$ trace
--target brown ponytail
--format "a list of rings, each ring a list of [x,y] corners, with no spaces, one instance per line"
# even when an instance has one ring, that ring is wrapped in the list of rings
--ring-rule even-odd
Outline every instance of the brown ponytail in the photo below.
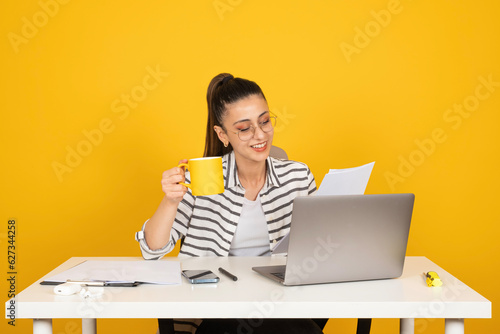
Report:
[[[240,78],[236,78],[228,73],[221,73],[214,77],[210,83],[207,92],[208,120],[207,119],[206,139],[204,157],[217,156],[221,156],[232,151],[231,145],[225,148],[223,144],[218,138],[217,134],[214,130],[214,126],[219,126],[223,128],[222,121],[226,111],[225,109],[227,104],[231,104],[251,95],[261,95],[265,100],[265,97],[260,87],[255,82]]]

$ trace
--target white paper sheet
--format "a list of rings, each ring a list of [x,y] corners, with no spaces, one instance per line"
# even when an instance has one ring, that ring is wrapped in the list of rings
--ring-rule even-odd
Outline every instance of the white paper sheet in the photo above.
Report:
[[[103,281],[111,283],[136,282],[158,284],[181,284],[180,261],[168,261],[164,260],[150,261],[143,260],[133,261],[110,261],[88,260],[61,273],[48,278],[44,281],[49,282],[66,282],[67,280],[82,281]]]
[[[317,195],[360,195],[364,194],[368,182],[375,162],[372,162],[362,166],[344,169],[330,169],[329,173],[325,175],[325,176],[316,194]]]

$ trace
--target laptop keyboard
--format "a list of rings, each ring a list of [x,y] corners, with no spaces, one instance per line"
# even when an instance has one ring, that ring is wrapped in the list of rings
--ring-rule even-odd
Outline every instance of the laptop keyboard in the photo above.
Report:
[[[282,280],[284,280],[284,276],[286,274],[282,272],[277,272],[275,273],[270,273],[273,275],[277,277]]]

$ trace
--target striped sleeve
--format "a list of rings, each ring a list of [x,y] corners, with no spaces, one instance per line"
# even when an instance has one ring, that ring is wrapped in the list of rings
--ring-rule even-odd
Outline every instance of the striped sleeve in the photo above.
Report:
[[[149,220],[144,223],[141,231],[137,232],[135,239],[139,242],[142,255],[145,260],[155,260],[159,259],[173,250],[178,240],[185,236],[192,216],[195,203],[195,197],[191,194],[191,190],[188,190],[179,204],[172,228],[170,232],[169,240],[165,246],[156,250],[152,250],[148,245],[144,236],[144,232],[146,225]],[[186,180],[189,184],[189,172],[186,172]]]
[[[316,193],[317,189],[314,176],[313,175],[309,168],[307,168],[307,175],[309,184],[308,189],[308,195],[313,195]]]

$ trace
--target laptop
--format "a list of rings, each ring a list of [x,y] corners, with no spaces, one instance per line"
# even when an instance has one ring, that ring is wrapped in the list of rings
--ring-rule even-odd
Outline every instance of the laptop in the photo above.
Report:
[[[253,267],[252,270],[287,286],[394,278],[401,276],[403,269],[415,195],[411,194],[380,194],[378,195],[339,195],[298,197],[294,199],[286,265]]]

